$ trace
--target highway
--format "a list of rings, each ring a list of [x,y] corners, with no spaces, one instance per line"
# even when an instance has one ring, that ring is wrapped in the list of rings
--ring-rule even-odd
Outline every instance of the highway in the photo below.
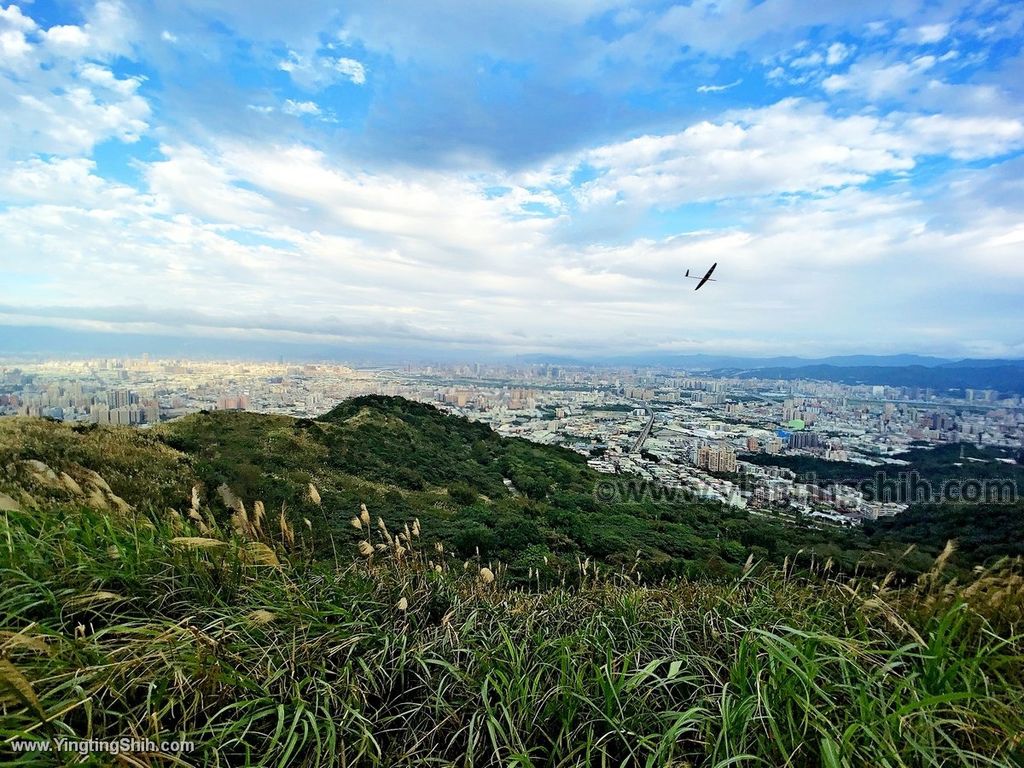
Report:
[[[649,419],[629,453],[638,453],[642,448],[645,441],[649,437],[653,427],[655,415],[653,409],[646,406],[639,406],[649,413]]]

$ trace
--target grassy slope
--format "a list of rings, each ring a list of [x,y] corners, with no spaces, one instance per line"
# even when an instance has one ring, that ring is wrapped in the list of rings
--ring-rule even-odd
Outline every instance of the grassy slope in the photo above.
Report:
[[[1003,556],[1024,557],[1024,502],[1013,504],[958,504],[952,503],[915,505],[898,516],[864,524],[869,541],[881,541],[891,546],[899,542],[933,551],[952,538],[957,541],[958,555],[963,563],[991,563]]]
[[[1019,566],[984,574],[965,588],[946,587],[931,574],[909,591],[831,577],[819,567],[809,580],[758,565],[741,578],[685,580],[644,587],[618,572],[545,574],[531,591],[508,587],[500,567],[496,580],[411,536],[397,549],[374,524],[359,531],[376,554],[340,568],[308,561],[301,525],[293,545],[268,523],[261,539],[279,555],[279,565],[255,565],[240,541],[216,531],[197,541],[198,531],[174,516],[122,518],[54,503],[30,513],[0,512],[0,742],[12,736],[194,740],[198,751],[178,757],[183,765],[517,766],[862,766],[1019,765],[1024,703],[1021,579]],[[17,757],[0,746],[0,758],[27,765],[51,765],[44,757]],[[161,764],[155,756],[135,755],[133,765]]]
[[[348,403],[320,423],[246,414],[201,414],[149,435],[125,429],[80,430],[37,420],[0,420],[0,489],[24,509],[0,511],[0,741],[17,735],[108,739],[126,736],[196,740],[199,752],[180,757],[188,765],[819,765],[1019,765],[1024,695],[1020,564],[1005,563],[956,586],[930,572],[911,588],[843,578],[807,552],[780,568],[761,561],[744,574],[637,582],[633,562],[581,568],[574,559],[576,528],[564,523],[593,478],[571,453],[502,439],[420,405],[374,399]],[[714,536],[714,507],[650,509],[627,505],[577,513],[586,523],[636,525],[648,559],[672,546],[671,535]],[[487,584],[478,560],[451,551],[449,535],[464,533],[467,520],[503,538],[502,519],[534,521],[545,546],[524,549]],[[227,480],[253,511],[256,497],[288,505],[283,528],[274,506],[256,534],[232,535],[215,487]],[[348,525],[360,499],[390,505],[391,531],[419,515],[426,533],[401,540],[402,557],[376,525]],[[508,473],[544,498],[501,495]],[[188,519],[189,491],[196,480],[206,485],[196,514],[203,526]],[[358,541],[377,546],[372,558],[352,563]],[[324,536],[332,531],[337,553],[324,560]],[[54,765],[49,757],[31,756],[23,764]],[[307,489],[312,479],[320,489],[318,505]],[[156,758],[135,755],[136,764],[159,764]],[[53,476],[24,463],[44,461]],[[435,550],[429,538],[449,542],[449,549]]]
[[[26,418],[0,418],[0,491],[11,490],[20,483],[42,499],[72,498],[75,494],[73,490],[46,483],[44,478],[26,478],[24,468],[15,467],[16,462],[28,460],[40,461],[58,472],[65,471],[87,492],[90,478],[89,471],[96,472],[106,481],[112,492],[130,504],[148,505],[161,509],[180,504],[197,478],[192,474],[189,459],[146,433],[126,428],[75,427],[54,421]]]

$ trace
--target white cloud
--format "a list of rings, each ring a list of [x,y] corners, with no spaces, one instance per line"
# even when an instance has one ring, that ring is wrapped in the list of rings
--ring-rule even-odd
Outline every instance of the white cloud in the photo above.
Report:
[[[925,20],[926,4],[919,2],[898,3],[864,0],[860,2],[797,3],[793,2],[698,2],[671,5],[664,12],[648,14],[645,25],[616,45],[616,50],[629,49],[633,55],[653,59],[665,59],[683,47],[717,56],[731,56],[741,51],[756,54],[796,44],[805,39],[809,29],[844,30],[861,28],[876,36],[888,35],[888,29],[895,25],[917,27]],[[957,0],[956,5],[967,7],[967,0]]]
[[[273,205],[265,196],[239,185],[239,178],[231,174],[215,161],[214,157],[193,146],[161,146],[164,159],[146,166],[145,172],[150,191],[155,195],[156,207],[165,214],[187,214],[203,221],[218,225],[232,225],[238,227],[260,227],[269,224]]]
[[[591,271],[584,267],[556,265],[549,268],[549,274],[555,279],[574,289],[582,289],[589,292],[622,294],[623,291],[632,291],[641,290],[648,286],[648,281],[619,272],[599,271]],[[628,270],[630,265],[622,265]]]
[[[58,201],[69,193],[80,194],[83,188],[94,190],[104,185],[102,180],[92,174],[95,165],[92,161],[84,159],[44,160],[35,158],[16,164],[0,177],[0,190],[5,201],[17,203],[26,201],[48,203]]]
[[[57,205],[74,205],[101,208],[136,196],[136,191],[127,186],[111,183],[96,174],[96,166],[93,161],[83,158],[33,158],[12,164],[0,178],[0,200],[16,205],[37,204],[50,206]]]
[[[42,34],[47,45],[54,49],[59,49],[63,52],[72,54],[84,52],[89,47],[90,41],[88,33],[79,26],[71,25],[52,26]]]
[[[560,201],[545,190],[530,191],[500,176],[472,179],[424,171],[410,178],[350,171],[332,163],[323,153],[301,145],[257,147],[228,142],[212,154],[190,146],[162,147],[166,159],[148,166],[147,178],[163,212],[187,215],[220,227],[241,226],[280,231],[316,231],[328,236],[356,236],[380,249],[405,251],[410,262],[457,262],[468,268],[478,253],[486,260],[534,243],[552,226],[550,216],[537,217],[532,208],[540,205],[556,212]],[[496,197],[487,190],[503,186],[509,192]]]
[[[913,342],[922,327],[945,327],[941,307],[930,310],[927,295],[956,293],[968,278],[993,293],[993,306],[1024,287],[1024,268],[1018,258],[1020,218],[1011,210],[958,199],[949,205],[971,209],[970,222],[951,229],[934,227],[935,202],[924,205],[907,191],[871,192],[851,187],[828,196],[757,202],[739,226],[675,236],[632,240],[620,245],[571,245],[558,240],[555,219],[520,218],[523,202],[547,197],[502,177],[473,177],[420,171],[399,176],[356,172],[309,147],[226,143],[207,151],[185,145],[163,147],[164,158],[146,168],[149,195],[105,185],[88,161],[28,162],[0,185],[0,198],[20,203],[0,212],[1,266],[17,280],[35,280],[30,289],[0,288],[0,302],[44,314],[54,323],[93,322],[110,328],[333,342],[453,343],[506,351],[526,348],[619,351],[638,338],[649,348],[791,351],[799,344],[831,352],[852,342],[842,329],[856,327],[862,349],[875,336],[896,345]],[[703,266],[717,260],[722,281],[715,292],[693,299],[679,277],[685,269]],[[687,139],[694,146],[713,153],[721,144],[741,146],[752,125],[737,124],[725,140],[714,131]],[[961,320],[964,339],[985,339],[984,323],[1002,315],[989,313]],[[633,145],[632,157],[656,162],[660,148]],[[832,134],[870,135],[869,126],[831,126]],[[917,325],[903,332],[903,306],[916,306]],[[804,127],[806,114],[764,115]],[[145,295],[145,307],[116,307],[128,297]],[[487,191],[500,185],[510,192],[495,197]],[[46,275],[28,268],[44,260]],[[876,300],[882,284],[886,301]]]
[[[949,308],[927,300],[938,294],[954,303],[969,284],[973,312],[957,319],[959,338],[983,341],[1019,324],[1019,309],[1008,309],[1024,290],[1020,201],[991,190],[985,195],[959,176],[909,182],[920,157],[934,155],[965,161],[997,157],[1024,147],[1020,111],[991,83],[942,83],[939,51],[898,63],[878,56],[854,61],[852,44],[800,45],[767,62],[784,79],[788,70],[837,94],[838,108],[800,98],[681,123],[652,135],[587,147],[510,171],[469,161],[457,171],[375,163],[359,153],[360,133],[316,136],[313,121],[332,118],[329,84],[367,84],[363,62],[336,56],[343,46],[307,49],[327,37],[295,34],[286,8],[276,11],[289,33],[257,18],[277,51],[294,46],[279,66],[312,97],[251,91],[238,99],[252,111],[244,140],[194,114],[173,122],[155,119],[143,94],[157,84],[117,74],[113,58],[133,51],[132,21],[123,7],[104,2],[79,25],[41,29],[14,7],[0,10],[0,43],[11,51],[0,63],[0,142],[9,151],[0,170],[0,271],[0,315],[116,328],[195,332],[325,341],[432,340],[504,350],[535,348],[611,351],[640,343],[647,347],[777,352],[881,343],[914,344],[950,333]],[[696,10],[630,13],[623,48],[649,38],[668,48],[634,48],[662,64],[697,34],[711,33],[695,47],[718,51],[770,36],[785,20],[776,3],[700,5],[700,30],[675,26]],[[396,60],[415,57],[414,38],[432,46],[431,61],[447,54],[432,31],[378,25],[379,20],[354,23],[344,50],[378,51],[382,79]],[[144,182],[137,189],[102,178],[88,151],[110,137],[131,141],[151,130],[163,143],[160,159],[133,161]],[[718,260],[721,284],[695,296],[679,277],[686,268],[704,267]],[[820,3],[807,23],[868,18],[875,10]],[[489,49],[500,51],[537,22],[533,17],[515,33],[478,25]],[[586,20],[593,6],[536,4],[540,16]],[[713,212],[694,226],[691,209],[672,210],[700,200]],[[180,19],[160,19],[192,44],[196,33]],[[163,24],[151,27],[157,55],[181,61],[155,38]],[[607,54],[617,67],[615,45],[601,45],[588,61]],[[910,15],[890,26],[916,30],[923,20]],[[701,94],[724,91],[738,83],[700,85]],[[864,102],[897,97],[892,108],[864,107]],[[481,5],[469,14],[479,22],[492,12]],[[377,36],[366,46],[358,33],[372,27]],[[281,114],[311,117],[300,125]]]
[[[0,140],[15,151],[25,155],[40,152],[63,154],[75,154],[89,151],[102,140],[113,137],[126,142],[134,142],[148,129],[149,105],[136,91],[140,82],[134,78],[119,79],[110,74],[109,86],[81,76],[78,84],[65,85],[64,91],[54,92],[48,88],[20,86],[0,98]],[[82,72],[95,76],[99,68],[91,65]],[[38,80],[34,85],[43,86]]]
[[[921,154],[947,154],[958,160],[973,160],[998,156],[1024,148],[1024,124],[1021,120],[995,117],[954,117],[936,114],[927,116],[919,116],[908,119],[906,124],[911,142]]]
[[[298,146],[259,150],[235,145],[211,156],[193,147],[163,147],[166,158],[146,170],[152,196],[96,196],[62,204],[27,205],[0,212],[0,239],[11,246],[0,259],[8,273],[20,277],[29,251],[46,260],[55,274],[74,269],[75,281],[37,281],[38,294],[0,292],[0,301],[21,303],[35,295],[70,308],[70,317],[80,317],[120,296],[147,295],[145,309],[121,312],[124,320],[172,329],[184,306],[203,328],[271,328],[274,335],[337,341],[347,335],[358,341],[385,336],[457,340],[472,336],[482,345],[509,338],[492,319],[504,312],[517,314],[522,307],[520,297],[537,288],[542,257],[536,233],[544,230],[543,222],[515,221],[512,202],[489,198],[480,186],[459,179],[432,177],[413,182],[387,177],[352,175],[330,165],[322,154]],[[46,192],[33,175],[75,183],[90,177],[88,164],[44,169],[37,164],[0,194],[13,195],[16,186],[23,201]],[[492,318],[491,332],[478,335],[463,323],[478,311]],[[468,296],[480,297],[483,308],[466,313]],[[396,325],[397,314],[418,318],[415,323]],[[470,256],[486,249],[489,257],[480,261]],[[73,242],[65,241],[68,230],[75,233]]]
[[[610,204],[672,208],[685,203],[792,193],[815,194],[863,184],[880,174],[909,172],[921,156],[946,155],[962,161],[997,157],[1024,147],[1024,121],[1011,117],[896,113],[882,117],[871,114],[836,117],[829,115],[824,104],[788,98],[766,108],[729,112],[721,122],[701,122],[674,134],[642,137],[584,152],[575,162],[597,171],[597,177],[581,185],[576,193],[582,206],[592,208]]]
[[[312,118],[320,122],[329,123],[336,123],[337,119],[332,113],[324,109],[314,101],[304,100],[286,99],[280,106],[252,104],[247,105],[248,110],[265,115],[270,115],[278,112],[292,117],[307,118]]]
[[[880,37],[889,34],[889,22],[885,20],[875,20],[865,23],[864,28],[866,34],[871,37]]]
[[[27,38],[26,33],[33,31],[36,27],[34,20],[23,14],[18,6],[12,5],[5,8],[0,4],[0,67],[9,68],[18,64],[20,60],[27,56],[32,47]]]
[[[366,72],[364,66],[359,61],[349,58],[318,55],[306,56],[291,49],[286,58],[278,62],[279,69],[288,73],[297,84],[305,88],[319,90],[343,79],[357,85],[363,85],[366,81]]]
[[[308,66],[304,58],[294,51],[288,51],[288,58],[278,61],[278,68],[282,71],[290,73]]]
[[[319,106],[315,102],[309,101],[296,101],[288,98],[280,110],[287,114],[295,116],[315,116],[321,113]]]
[[[829,117],[821,105],[788,98],[768,108],[731,112],[723,123],[702,122],[675,134],[643,137],[589,151],[581,160],[600,171],[599,177],[583,185],[583,195],[589,203],[623,199],[634,205],[672,207],[688,202],[791,192],[818,192],[864,182],[877,173],[909,170],[914,164],[884,122],[874,116]]]
[[[337,58],[329,65],[346,77],[354,84],[361,85],[366,82],[366,75],[364,66],[359,62],[350,58]]]
[[[827,45],[813,46],[806,40],[800,42],[788,49],[762,59],[762,63],[768,70],[765,76],[775,84],[786,83],[797,86],[802,86],[824,75],[825,70],[839,65],[853,54],[856,48],[838,41]]]
[[[815,52],[792,59],[789,63],[790,66],[799,69],[806,69],[819,67],[825,61],[825,57],[820,52]]]
[[[91,11],[84,26],[58,25],[42,31],[14,6],[0,10],[0,44],[15,51],[4,57],[7,65],[17,68],[6,75],[0,67],[0,142],[7,148],[9,157],[24,158],[37,153],[72,155],[90,151],[96,144],[112,137],[132,143],[148,129],[149,105],[139,92],[143,79],[136,77],[118,77],[106,66],[98,62],[129,49],[125,36],[132,25],[126,18],[120,5],[101,1]],[[39,35],[34,39],[26,37],[25,32]]]
[[[85,30],[92,44],[91,54],[95,57],[106,59],[115,56],[133,56],[133,41],[138,34],[133,16],[126,6],[117,0],[99,0],[88,15]]]
[[[923,25],[916,28],[914,35],[916,41],[922,44],[933,44],[941,41],[946,38],[949,33],[950,27],[950,23],[934,23],[936,24]]]
[[[830,66],[834,66],[844,61],[850,56],[854,49],[853,47],[844,44],[840,42],[835,42],[828,47],[826,55],[826,63]]]
[[[72,25],[56,25],[40,31],[41,44],[53,55],[69,58],[84,56],[91,59],[104,61],[118,55],[129,56],[132,51],[132,40],[136,32],[133,18],[123,4],[114,0],[99,0],[88,11],[86,21],[82,26]]]
[[[739,85],[743,82],[740,78],[730,83],[721,85],[702,85],[697,87],[697,93],[714,93],[726,91]]]
[[[12,4],[5,8],[0,4],[0,24],[2,28],[18,30],[24,32],[28,32],[36,29],[37,25],[35,21],[30,17],[25,15],[17,5]]]
[[[871,100],[894,97],[903,98],[908,97],[927,82],[925,75],[936,63],[936,56],[924,55],[915,58],[908,62],[899,62],[887,64],[874,59],[865,60],[854,63],[846,74],[829,76],[821,83],[827,92],[832,93],[851,91]]]

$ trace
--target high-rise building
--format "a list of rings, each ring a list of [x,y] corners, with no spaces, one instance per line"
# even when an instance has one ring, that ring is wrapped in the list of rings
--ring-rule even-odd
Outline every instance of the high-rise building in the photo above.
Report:
[[[91,410],[91,414],[94,422],[97,424],[110,424],[110,408],[106,405],[101,403],[93,406]]]
[[[701,446],[697,452],[696,463],[698,467],[714,472],[735,472],[737,467],[735,451],[727,447],[721,447]]]
[[[812,432],[799,431],[791,434],[788,440],[788,447],[798,449],[816,448],[820,446],[819,434]]]
[[[137,397],[127,389],[116,389],[107,392],[107,404],[108,408],[113,409],[124,407],[129,405],[137,401]]]

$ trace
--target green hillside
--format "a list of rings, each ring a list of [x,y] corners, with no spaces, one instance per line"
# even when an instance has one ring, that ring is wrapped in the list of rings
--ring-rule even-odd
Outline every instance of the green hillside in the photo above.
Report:
[[[978,480],[1005,481],[1024,485],[1024,465],[1006,462],[1017,458],[1020,452],[998,447],[979,447],[970,443],[952,443],[928,448],[916,447],[891,457],[902,463],[885,463],[873,466],[852,462],[833,461],[811,456],[793,455],[745,454],[740,458],[755,464],[781,466],[792,470],[802,477],[821,481],[855,485],[860,482],[870,481],[880,473],[906,486],[906,476],[912,473],[938,491],[943,484],[952,481]]]
[[[193,741],[194,751],[160,755],[138,750],[93,759],[95,765],[422,766],[807,766],[1020,766],[1024,707],[1024,570],[998,541],[1010,513],[995,508],[964,549],[940,539],[965,527],[967,511],[938,508],[857,533],[787,526],[694,500],[597,503],[592,488],[599,477],[571,452],[498,437],[486,428],[406,400],[373,397],[352,399],[317,421],[241,413],[198,414],[145,433],[124,428],[81,428],[35,419],[0,419],[0,762],[30,767],[71,764],[71,754],[15,752],[14,739],[135,739]]]
[[[752,520],[746,513],[695,500],[669,504],[619,502],[610,504],[596,502],[593,488],[604,476],[588,468],[583,457],[569,450],[500,437],[486,426],[443,414],[432,406],[400,399],[373,396],[352,399],[315,421],[232,413],[199,414],[165,426],[161,439],[192,457],[194,470],[208,489],[226,483],[242,498],[301,507],[309,481],[319,487],[325,509],[341,512],[310,517],[321,542],[333,536],[351,540],[348,518],[364,502],[388,518],[405,522],[420,517],[426,530],[462,554],[500,560],[523,572],[539,557],[575,559],[577,554],[612,562],[634,561],[638,549],[651,572],[679,573],[713,564],[720,568],[739,567],[749,554],[748,546],[769,544],[780,560],[794,545],[783,528]]]
[[[610,567],[630,564],[648,577],[738,573],[748,557],[780,564],[803,550],[845,571],[894,572],[905,580],[926,569],[950,537],[963,540],[949,567],[962,570],[1020,553],[1022,505],[931,506],[863,531],[774,519],[683,494],[671,501],[644,492],[649,486],[637,478],[619,477],[632,491],[608,502],[597,499],[594,489],[611,478],[590,469],[576,452],[499,436],[487,426],[444,414],[432,406],[399,398],[372,396],[351,399],[316,420],[238,412],[199,413],[149,431],[71,426],[42,420],[12,419],[0,421],[0,466],[18,466],[17,475],[37,481],[30,493],[63,500],[74,495],[59,483],[49,488],[22,463],[31,459],[75,479],[86,499],[93,493],[86,467],[108,479],[112,493],[130,505],[161,512],[188,503],[193,486],[216,520],[226,523],[237,500],[249,506],[258,501],[308,525],[314,557],[333,559],[338,548],[355,542],[349,519],[362,503],[402,525],[420,519],[429,539],[443,541],[455,553],[505,564],[512,578],[524,579],[537,562],[569,564],[588,557]],[[308,501],[308,484],[318,487],[323,504],[315,507]]]
[[[1020,766],[1024,715],[1021,564],[1002,563],[955,587],[942,578],[945,555],[915,585],[896,589],[888,580],[848,579],[803,555],[784,568],[754,562],[739,576],[641,583],[626,569],[599,569],[586,564],[545,571],[539,559],[530,586],[513,584],[505,568],[459,558],[392,521],[363,515],[358,544],[341,549],[336,563],[310,558],[310,531],[253,505],[229,527],[216,526],[204,504],[174,513],[96,510],[80,502],[51,500],[0,513],[0,761],[13,766],[72,765],[75,755],[15,751],[15,739],[41,744],[54,739],[188,741],[193,749],[162,754],[131,748],[125,755],[99,755],[89,764],[143,766],[510,766],[708,766]]]
[[[160,437],[192,458],[194,470],[207,489],[226,484],[243,499],[260,499],[273,508],[283,503],[301,510],[309,481],[318,486],[325,506],[309,517],[323,554],[327,555],[326,542],[352,541],[348,518],[361,502],[404,524],[419,516],[426,530],[462,555],[506,562],[514,575],[522,578],[537,560],[573,562],[583,556],[614,564],[637,562],[649,576],[736,572],[750,554],[779,562],[801,549],[812,549],[850,569],[866,556],[866,542],[853,534],[782,525],[718,503],[691,498],[668,502],[617,500],[612,504],[595,500],[594,488],[608,477],[588,468],[583,457],[569,450],[499,436],[485,425],[446,415],[429,405],[396,398],[369,396],[349,400],[315,421],[226,412],[195,415],[166,425]]]

